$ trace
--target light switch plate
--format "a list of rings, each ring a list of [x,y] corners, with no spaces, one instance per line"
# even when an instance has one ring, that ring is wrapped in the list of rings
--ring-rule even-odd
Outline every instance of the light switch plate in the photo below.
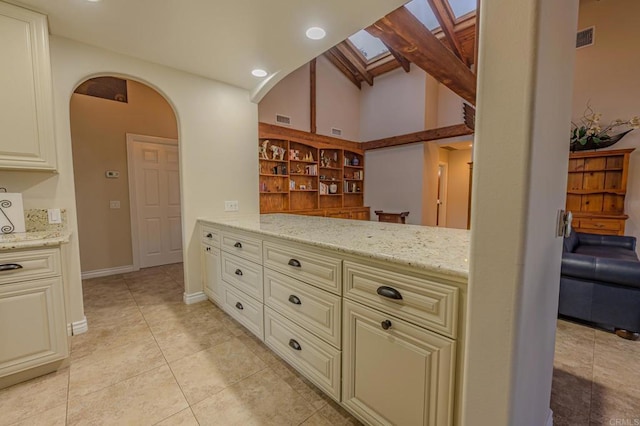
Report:
[[[225,211],[238,211],[239,209],[238,201],[236,200],[232,200],[234,201],[225,201]]]
[[[120,201],[118,200],[112,200],[108,203],[110,203],[110,209],[120,209]]]
[[[61,222],[61,214],[60,209],[48,209],[48,220],[49,224],[60,224]]]

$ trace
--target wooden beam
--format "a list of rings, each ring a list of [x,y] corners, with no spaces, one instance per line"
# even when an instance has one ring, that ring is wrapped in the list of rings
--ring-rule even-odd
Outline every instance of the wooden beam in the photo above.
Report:
[[[479,43],[479,39],[480,5],[481,0],[477,0],[476,2],[475,27],[474,51],[473,59],[474,69],[475,74],[477,74],[478,60]]]
[[[420,142],[432,141],[452,137],[469,135],[474,133],[474,130],[470,129],[464,124],[450,126],[426,130],[408,134],[370,141],[361,143],[362,150],[368,150],[403,145]]]
[[[464,103],[463,106],[463,116],[464,124],[471,129],[475,130],[475,108],[474,108],[468,104]]]
[[[358,142],[321,135],[290,128],[259,122],[259,137],[264,138],[283,139],[300,142],[313,142],[327,145],[327,147],[334,147],[352,150],[361,151],[362,149],[362,144]]]
[[[346,77],[355,85],[361,90],[361,81],[357,79],[351,71],[341,61],[335,54],[331,49],[323,54],[345,77]]]
[[[358,53],[353,50],[345,41],[343,41],[334,47],[349,63],[353,67],[363,80],[367,82],[371,86],[373,86],[373,77],[366,69],[366,63],[362,62],[360,58]]]
[[[316,119],[316,63],[316,57],[310,61],[310,132],[315,134],[317,130]]]
[[[454,53],[468,66],[469,65],[466,61],[466,56],[459,40],[456,35],[454,26],[455,22],[455,17],[447,0],[427,0],[428,3],[440,25],[441,28]]]
[[[382,40],[409,60],[424,70],[464,99],[474,105],[476,96],[476,77],[464,63],[450,50],[446,47],[404,7],[400,7],[371,26],[367,28],[368,32]]]
[[[406,73],[410,72],[410,63],[407,59],[394,49],[382,41],[385,45],[391,54],[396,60],[404,70]]]

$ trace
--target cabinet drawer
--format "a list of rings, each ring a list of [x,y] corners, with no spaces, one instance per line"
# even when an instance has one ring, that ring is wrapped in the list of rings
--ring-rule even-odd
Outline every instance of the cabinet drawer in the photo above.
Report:
[[[344,297],[360,302],[416,324],[455,338],[457,329],[457,314],[459,293],[457,288],[445,285],[423,278],[391,271],[368,265],[344,261]]]
[[[264,340],[263,317],[263,305],[229,286],[230,285],[224,285],[224,310],[231,316],[262,340]]]
[[[201,240],[202,242],[218,248],[220,247],[220,235],[218,230],[209,225],[201,224],[200,228],[201,232]]]
[[[223,250],[241,257],[258,263],[262,263],[262,244],[261,240],[236,233],[222,232],[220,235],[220,243]]]
[[[455,380],[456,343],[450,339],[356,303],[345,299],[343,321],[345,345],[343,351],[342,403],[371,425],[400,425],[441,426],[453,424],[453,415]]]
[[[273,350],[317,386],[337,401],[340,401],[341,352],[324,342],[269,308],[265,306],[265,343]]]
[[[39,250],[34,250],[14,252],[9,252],[0,254],[0,268],[7,268],[0,272],[0,284],[2,284],[49,277],[56,276],[61,274],[60,258],[60,253],[59,249],[43,249]]]
[[[262,266],[225,252],[223,252],[221,257],[222,267],[222,277],[224,281],[260,301],[263,301],[262,278]]]
[[[317,336],[323,339],[337,348],[341,347],[340,317],[341,313],[341,298],[334,294],[329,293],[279,273],[265,269],[264,276],[264,300],[266,305]]]
[[[264,242],[264,266],[280,272],[339,295],[341,294],[340,282],[341,282],[341,262],[340,258],[328,256],[319,252],[305,250],[296,246],[268,242]]]
[[[591,229],[595,230],[599,230],[618,231],[622,229],[624,225],[624,221],[618,220],[604,219],[594,220],[584,219],[580,219],[578,224],[579,228],[587,230]]]

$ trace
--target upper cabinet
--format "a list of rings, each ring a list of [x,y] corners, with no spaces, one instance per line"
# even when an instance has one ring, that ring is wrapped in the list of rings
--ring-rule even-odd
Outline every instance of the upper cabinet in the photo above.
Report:
[[[53,112],[51,71],[49,53],[47,20],[46,16],[0,1],[0,60],[3,64],[0,69],[0,170],[56,170],[56,157]]]

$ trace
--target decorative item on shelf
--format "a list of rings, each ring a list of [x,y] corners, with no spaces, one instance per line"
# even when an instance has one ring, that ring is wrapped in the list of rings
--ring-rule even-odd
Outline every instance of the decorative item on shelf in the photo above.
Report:
[[[302,170],[300,165],[298,164],[296,164],[296,174],[302,174]]]
[[[267,187],[266,182],[262,182],[261,185],[261,192],[267,192]]]
[[[306,185],[300,185],[299,188],[301,190],[305,190],[307,189]]]
[[[269,159],[267,153],[268,146],[269,142],[269,140],[264,140],[261,146],[259,146],[259,153],[260,159]]]
[[[570,151],[594,150],[609,147],[621,140],[625,135],[634,130],[640,128],[640,117],[635,116],[627,120],[618,119],[614,120],[608,125],[603,128],[600,125],[601,114],[594,111],[588,103],[587,107],[581,119],[579,124],[573,123],[570,138]],[[613,135],[609,134],[613,129],[621,126],[625,126],[631,128],[623,132]]]
[[[290,149],[289,152],[289,159],[295,161],[299,161],[300,157],[299,156],[299,150],[294,149]]]
[[[274,145],[271,146],[272,155],[272,159],[278,161],[284,161],[284,156],[286,152],[284,148]]]
[[[329,186],[329,193],[332,194],[336,194],[338,189],[337,184],[335,183],[331,183]]]
[[[354,157],[352,161],[351,162],[352,166],[359,166],[359,161],[358,157]]]
[[[295,190],[296,188],[296,184],[294,180],[290,179],[289,184],[289,189],[291,190]]]
[[[350,166],[351,164],[350,160],[349,158],[345,156],[344,159],[344,166]]]

